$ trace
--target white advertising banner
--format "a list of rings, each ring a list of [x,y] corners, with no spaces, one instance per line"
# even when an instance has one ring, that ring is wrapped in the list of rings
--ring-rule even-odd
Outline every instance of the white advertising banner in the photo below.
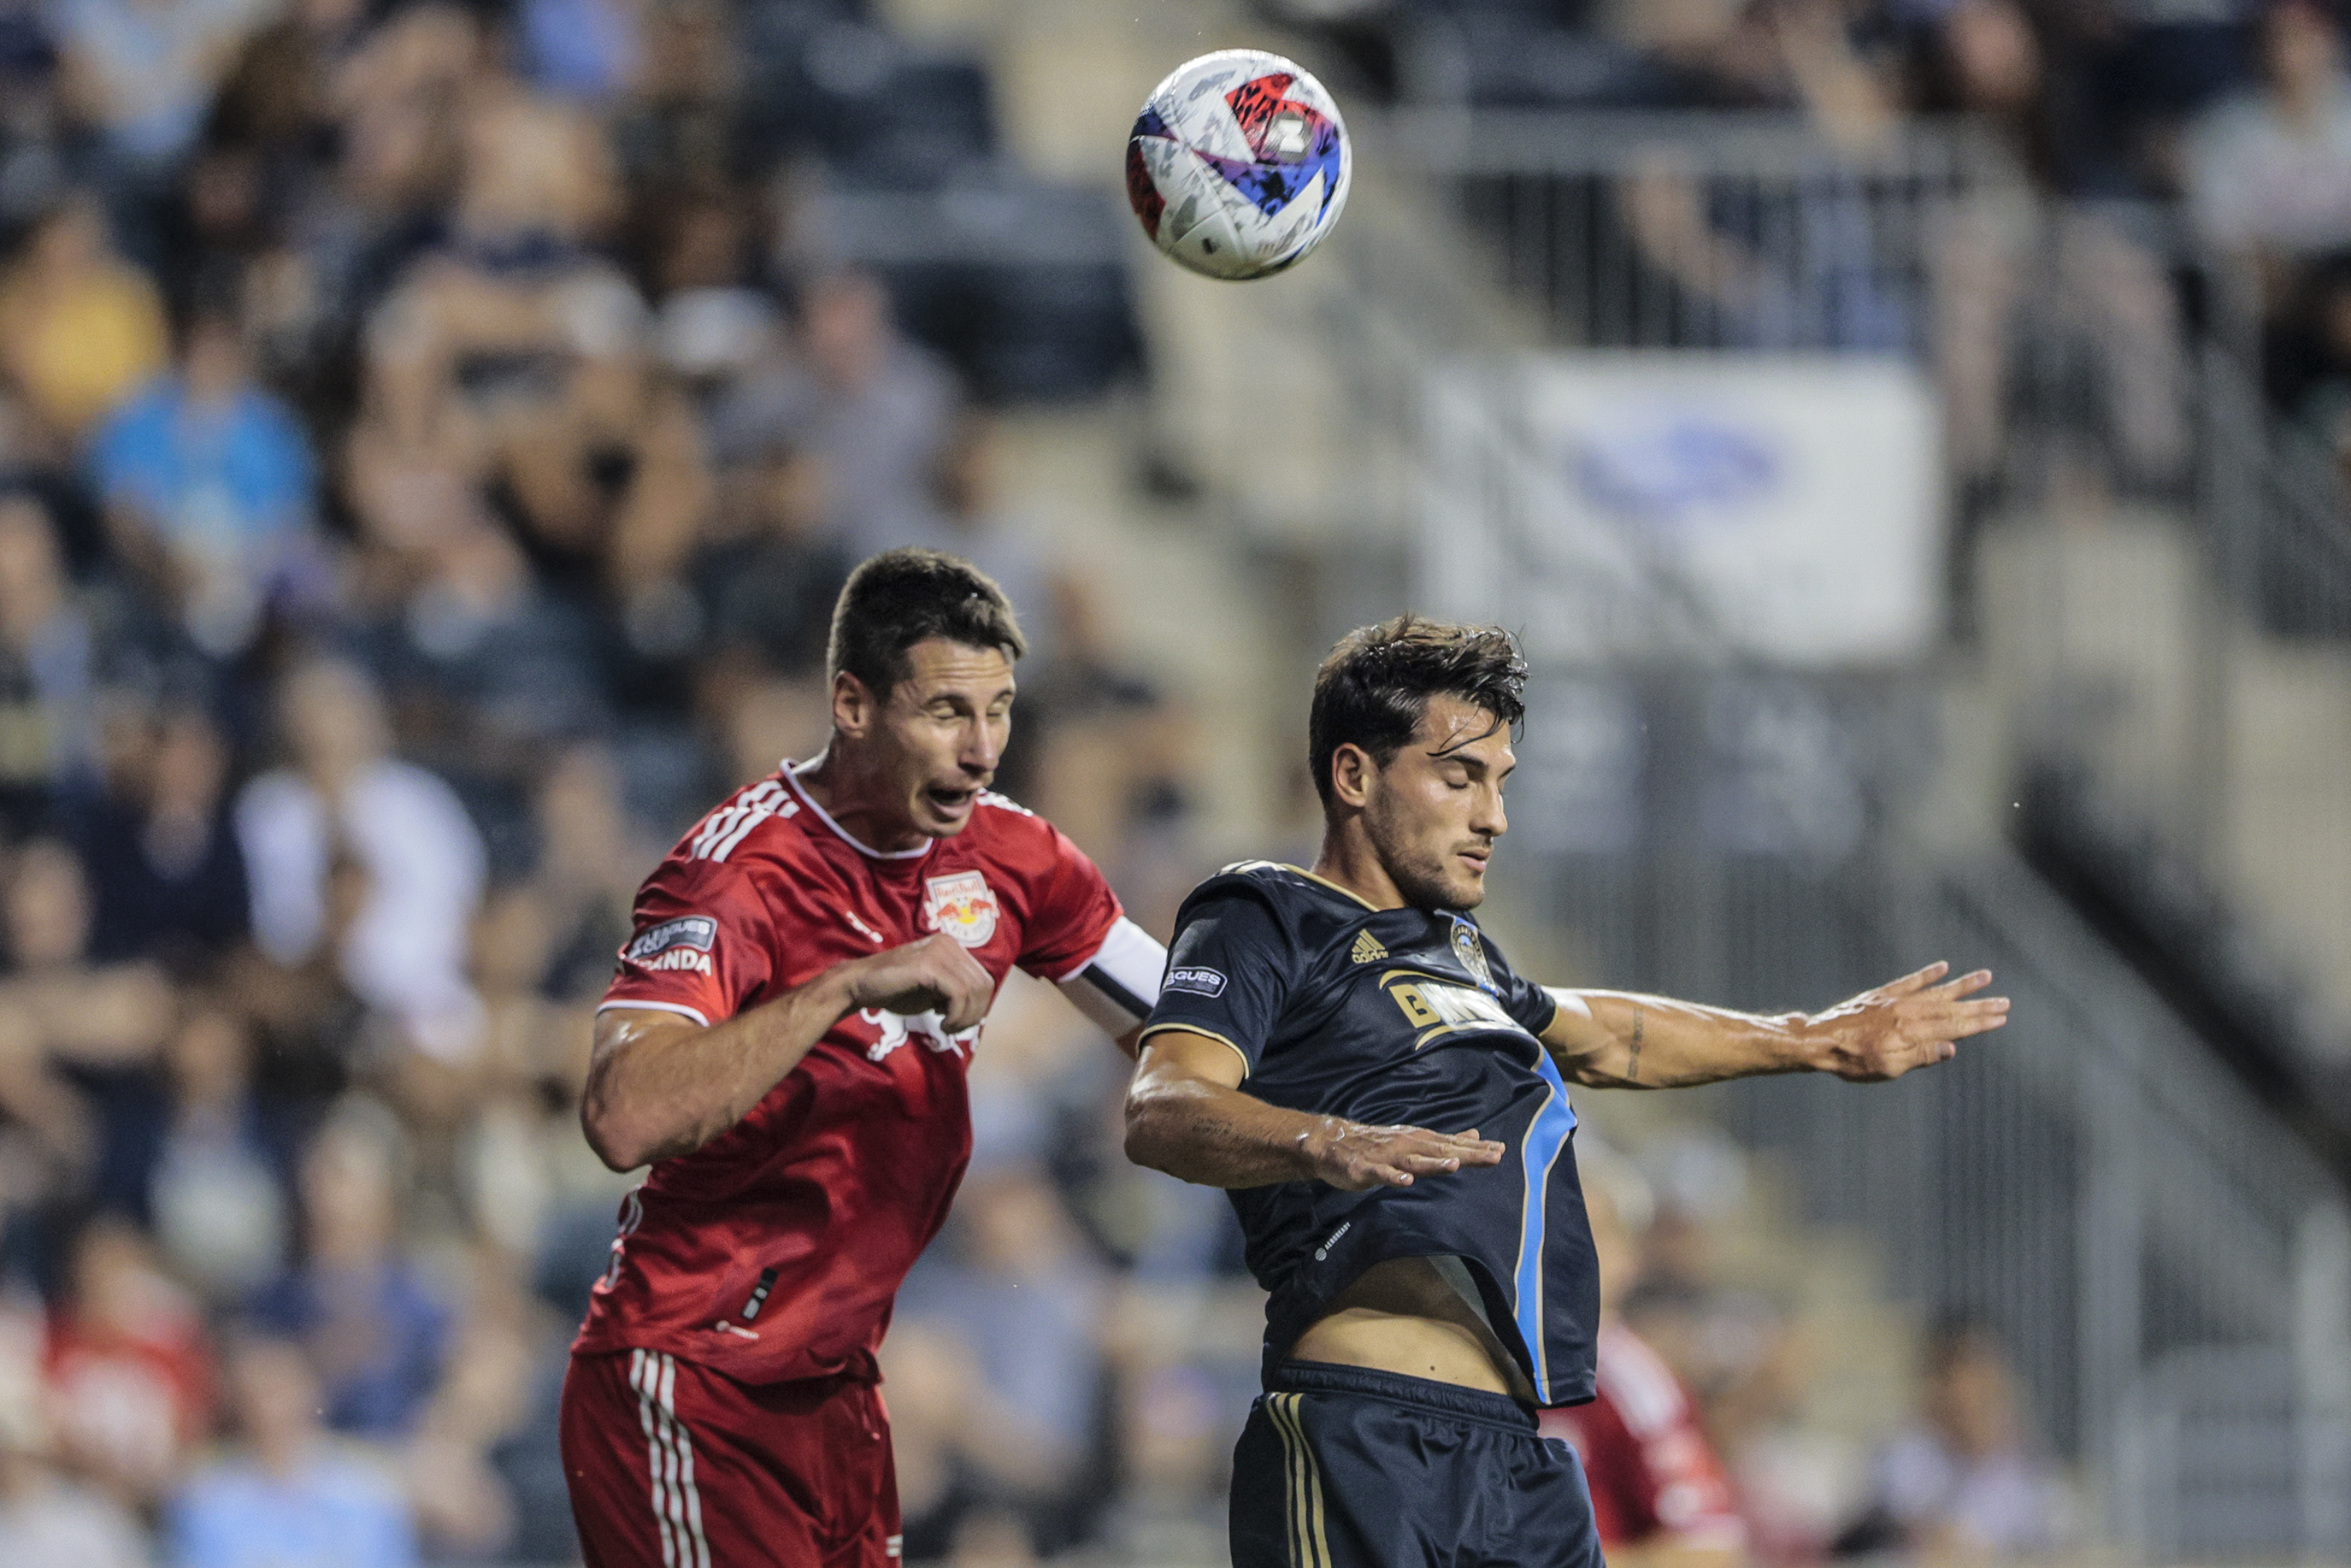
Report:
[[[1805,667],[1895,664],[1918,656],[1934,641],[1940,625],[1943,484],[1936,404],[1927,379],[1911,364],[1867,357],[1654,352],[1562,352],[1448,364],[1431,375],[1419,559],[1419,601],[1443,618],[1501,622],[1521,632],[1538,661],[1575,663],[1635,657],[1761,662]]]

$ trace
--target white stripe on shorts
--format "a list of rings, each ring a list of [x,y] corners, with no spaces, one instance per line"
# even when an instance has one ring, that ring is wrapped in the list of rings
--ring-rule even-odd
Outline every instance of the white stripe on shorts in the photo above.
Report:
[[[652,1480],[651,1499],[661,1537],[664,1568],[711,1568],[711,1559],[703,1526],[689,1436],[674,1412],[674,1361],[669,1354],[633,1350],[630,1383],[639,1396],[641,1425],[647,1440]]]

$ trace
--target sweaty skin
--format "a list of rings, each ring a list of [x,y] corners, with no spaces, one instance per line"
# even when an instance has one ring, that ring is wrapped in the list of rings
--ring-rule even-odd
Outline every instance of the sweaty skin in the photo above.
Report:
[[[1818,1013],[1760,1016],[1633,993],[1552,990],[1558,1012],[1541,1038],[1568,1080],[1584,1086],[1663,1088],[1776,1071],[1825,1071],[1854,1082],[1883,1082],[1954,1055],[1958,1040],[2003,1025],[2007,998],[1972,997],[1991,980],[1984,970],[1949,980],[1940,962]],[[1229,1044],[1191,1030],[1169,1028],[1146,1038],[1126,1106],[1126,1153],[1137,1162],[1196,1183],[1238,1188],[1291,1180],[1323,1180],[1348,1191],[1444,1177],[1465,1165],[1497,1165],[1507,1151],[1496,1141],[1407,1126],[1374,1127],[1269,1105],[1241,1090],[1248,1065]],[[1332,798],[1323,847],[1312,872],[1377,908],[1470,909],[1480,904],[1493,844],[1508,828],[1501,788],[1515,763],[1507,728],[1483,709],[1443,695],[1429,699],[1413,738],[1383,768],[1362,747],[1341,745],[1332,758]],[[1366,1270],[1289,1349],[1293,1358],[1361,1366],[1531,1399],[1525,1376],[1489,1328],[1427,1260],[1398,1260]]]

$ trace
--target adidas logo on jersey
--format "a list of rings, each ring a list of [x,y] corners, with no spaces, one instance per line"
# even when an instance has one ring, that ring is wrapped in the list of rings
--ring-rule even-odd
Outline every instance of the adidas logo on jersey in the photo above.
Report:
[[[1351,958],[1355,965],[1366,964],[1385,960],[1389,956],[1388,950],[1366,929],[1360,933],[1351,950]]]

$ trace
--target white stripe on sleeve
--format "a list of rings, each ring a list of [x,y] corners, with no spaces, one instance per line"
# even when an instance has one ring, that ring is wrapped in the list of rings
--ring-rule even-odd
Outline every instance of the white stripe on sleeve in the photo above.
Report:
[[[1144,1020],[1156,1000],[1167,961],[1165,948],[1139,925],[1123,917],[1115,922],[1094,954],[1060,979],[1064,994],[1092,1021],[1114,1037],[1124,1034]]]

